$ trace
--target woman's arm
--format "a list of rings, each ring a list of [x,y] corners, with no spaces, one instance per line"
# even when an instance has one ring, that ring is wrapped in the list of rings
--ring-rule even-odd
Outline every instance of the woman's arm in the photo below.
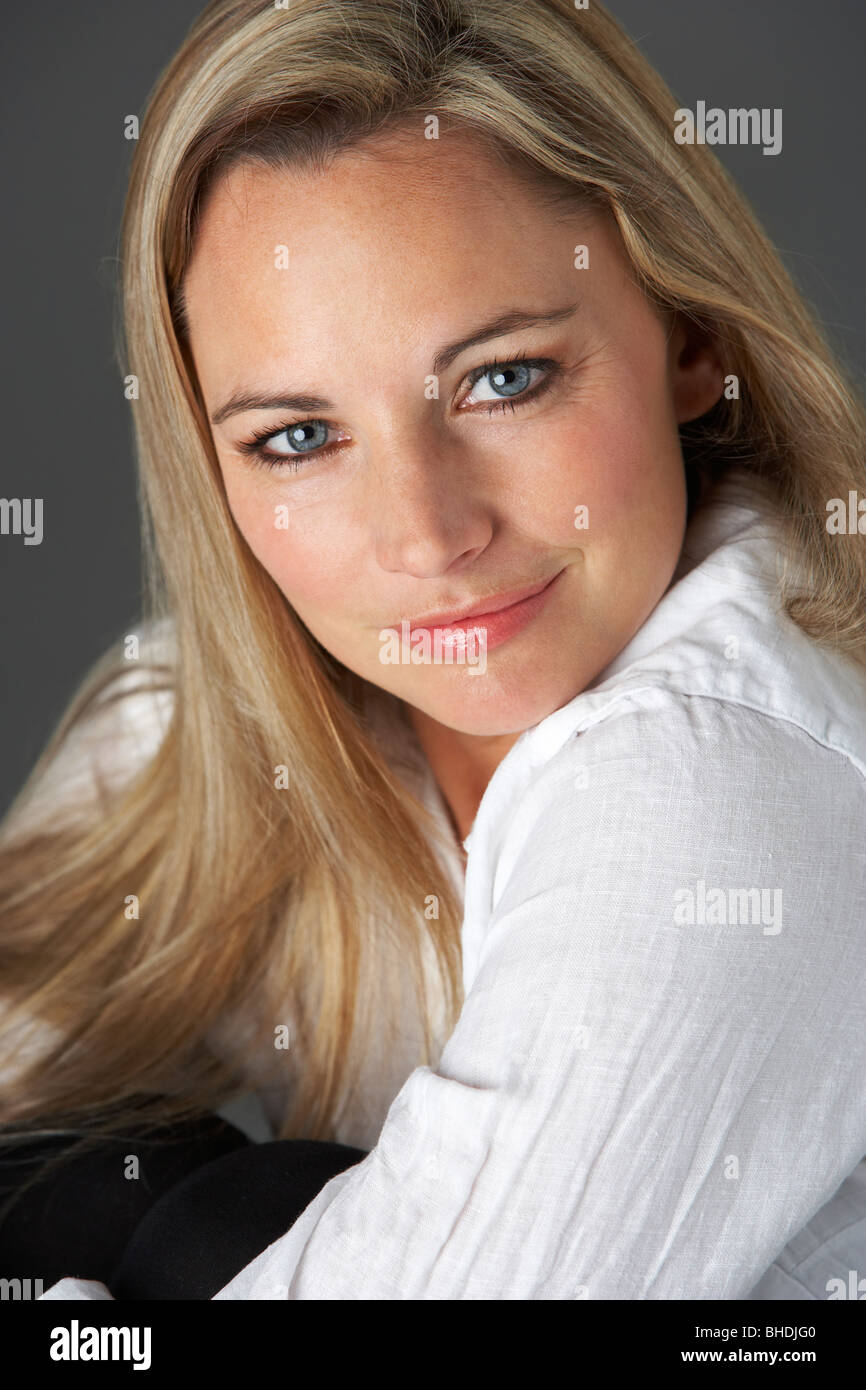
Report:
[[[866,1150],[866,1035],[862,776],[849,761],[789,724],[722,701],[655,693],[569,740],[509,807],[484,802],[472,834],[477,879],[468,899],[490,903],[477,954],[460,1019],[436,1067],[414,1071],[391,1106],[377,1145],[362,1163],[331,1180],[291,1229],[219,1292],[217,1299],[620,1299],[743,1298],[786,1243],[830,1197]],[[720,901],[728,921],[712,921]]]

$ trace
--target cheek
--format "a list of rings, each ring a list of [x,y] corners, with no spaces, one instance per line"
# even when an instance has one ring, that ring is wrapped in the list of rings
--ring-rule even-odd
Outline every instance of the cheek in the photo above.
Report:
[[[320,607],[327,612],[339,608],[339,595],[350,587],[352,574],[357,572],[355,558],[349,551],[350,534],[336,533],[333,523],[333,510],[327,525],[321,507],[298,505],[289,486],[277,481],[226,479],[226,493],[235,522],[251,551],[287,599],[300,611]]]
[[[624,523],[642,519],[644,525],[653,524],[663,513],[676,512],[682,474],[678,435],[663,398],[627,379],[619,380],[615,389],[589,389],[540,435],[534,448],[516,468],[512,461],[508,469],[518,514],[526,520],[526,530],[553,545],[585,547],[595,536],[600,544],[622,534]]]

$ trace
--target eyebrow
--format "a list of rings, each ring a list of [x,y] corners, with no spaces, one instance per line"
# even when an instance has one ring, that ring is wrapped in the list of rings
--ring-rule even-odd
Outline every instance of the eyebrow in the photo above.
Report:
[[[433,374],[438,375],[445,370],[467,349],[509,333],[515,333],[540,324],[560,322],[572,316],[579,306],[576,302],[548,312],[530,312],[516,309],[502,313],[465,337],[439,349],[433,357]],[[289,410],[309,413],[335,409],[333,402],[323,397],[305,394],[272,394],[237,390],[211,416],[212,423],[217,426],[233,415],[253,410]]]

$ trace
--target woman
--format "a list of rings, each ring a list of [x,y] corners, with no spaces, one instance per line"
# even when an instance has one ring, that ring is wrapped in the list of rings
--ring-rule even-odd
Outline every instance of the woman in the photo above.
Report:
[[[208,6],[153,94],[136,153],[123,229],[123,308],[154,588],[143,641],[158,644],[161,694],[135,646],[98,673],[67,723],[95,748],[93,785],[59,816],[50,759],[10,820],[3,866],[6,1037],[20,1049],[3,1101],[9,1141],[82,1135],[103,1164],[141,1157],[129,1127],[190,1125],[250,1085],[268,1098],[275,1140],[321,1143],[325,1164],[291,1211],[269,1207],[252,1250],[233,1244],[217,1287],[199,1293],[190,1250],[224,1219],[226,1171],[235,1195],[255,1189],[258,1146],[240,1144],[202,1166],[193,1154],[126,1223],[117,1279],[77,1252],[47,1297],[134,1296],[147,1261],[184,1267],[182,1288],[148,1284],[152,1296],[243,1298],[790,1298],[821,1231],[843,1263],[866,1150],[862,818],[866,803],[866,556],[857,529],[827,528],[834,501],[866,492],[863,415],[769,244],[708,149],[674,141],[676,102],[604,11],[555,0],[262,5],[222,0]],[[141,738],[136,759],[106,731],[129,685],[137,690],[123,739]]]

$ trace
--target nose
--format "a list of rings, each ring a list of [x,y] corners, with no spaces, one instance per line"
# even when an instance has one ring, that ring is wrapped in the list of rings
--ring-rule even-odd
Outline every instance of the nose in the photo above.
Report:
[[[405,573],[418,577],[435,577],[469,564],[487,547],[495,527],[491,509],[472,490],[472,472],[458,447],[425,437],[424,442],[403,440],[377,450],[378,457],[373,472],[376,480],[368,496],[369,517],[378,562],[385,571]]]

